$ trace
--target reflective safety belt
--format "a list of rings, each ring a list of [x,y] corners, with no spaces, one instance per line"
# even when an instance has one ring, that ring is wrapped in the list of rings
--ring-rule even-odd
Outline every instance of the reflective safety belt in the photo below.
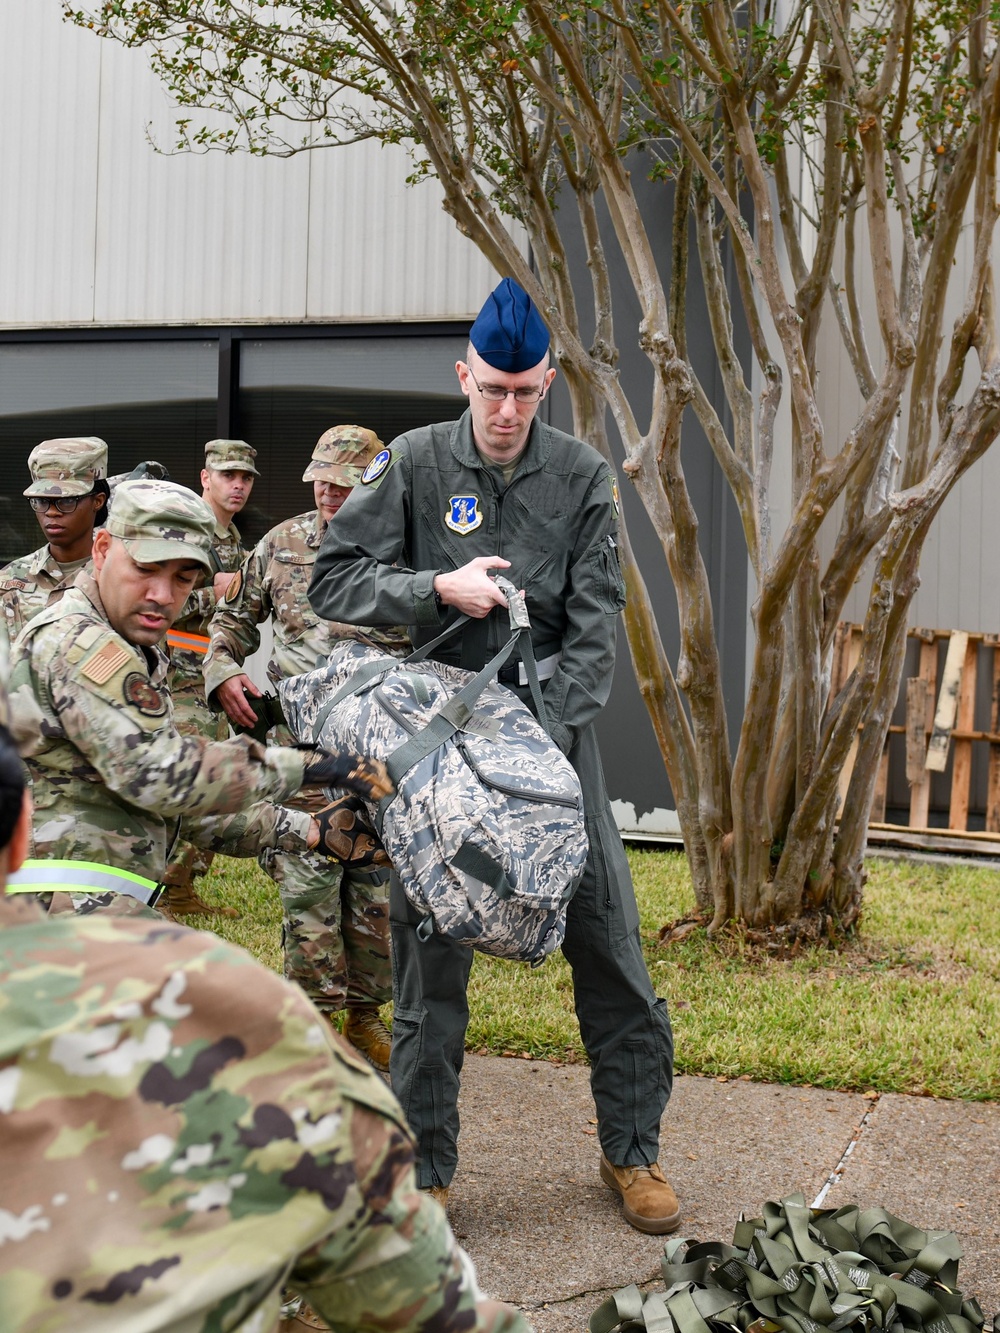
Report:
[[[166,641],[169,647],[192,651],[203,655],[207,653],[210,645],[210,639],[206,636],[170,629],[167,634]]]
[[[128,871],[91,862],[72,860],[42,860],[28,859],[20,869],[7,877],[6,890],[7,894],[85,891],[114,892],[130,896],[147,905],[155,903],[162,886],[158,883]]]

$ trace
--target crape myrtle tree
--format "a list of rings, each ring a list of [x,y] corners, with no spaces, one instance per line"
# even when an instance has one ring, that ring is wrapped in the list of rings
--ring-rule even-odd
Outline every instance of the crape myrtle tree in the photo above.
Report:
[[[514,276],[545,313],[572,402],[575,432],[610,457],[618,451],[660,540],[679,608],[680,656],[669,662],[644,583],[662,573],[638,568],[623,534],[627,635],[634,666],[673,789],[700,909],[712,921],[840,933],[859,917],[866,831],[878,766],[902,670],[906,623],[924,541],[943,500],[1000,429],[1000,384],[992,261],[1000,107],[999,4],[970,0],[294,0],[110,0],[66,15],[103,36],[149,50],[154,68],[181,109],[178,148],[288,154],[367,139],[408,146],[414,179],[436,177],[448,212],[500,272]],[[739,736],[728,734],[708,579],[681,454],[686,416],[694,414],[736,501],[754,581],[752,666]],[[816,385],[822,321],[834,321],[858,383],[860,410],[844,438],[826,430]],[[728,412],[721,414],[688,359],[688,290],[702,284]],[[834,630],[858,578],[870,588],[858,663],[836,695],[829,688]],[[670,263],[660,266],[630,173],[651,170],[672,192]],[[621,348],[637,344],[653,369],[652,402],[641,409],[624,394],[617,368]],[[613,307],[609,247],[618,248],[642,314],[637,327]],[[561,221],[575,208],[586,249],[587,275],[571,274]],[[854,741],[857,754],[842,809],[837,784]],[[771,494],[776,448],[787,485]],[[741,359],[733,333],[742,322],[751,354]],[[973,259],[955,265],[960,237]]]

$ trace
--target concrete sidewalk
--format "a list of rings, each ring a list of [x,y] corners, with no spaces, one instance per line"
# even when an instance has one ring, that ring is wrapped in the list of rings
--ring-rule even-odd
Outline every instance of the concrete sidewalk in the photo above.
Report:
[[[1000,1307],[1000,1104],[956,1102],[890,1095],[871,1100],[856,1094],[686,1077],[678,1078],[663,1122],[660,1161],[683,1206],[680,1236],[730,1241],[740,1212],[758,1216],[763,1203],[799,1190],[811,1204],[833,1177],[822,1205],[880,1206],[920,1228],[955,1230],[966,1253],[958,1274],[962,1291],[979,1299],[989,1324]],[[461,1155],[448,1206],[453,1227],[477,1263],[483,1290],[521,1306],[538,1333],[586,1330],[588,1316],[608,1293],[622,1286],[658,1278],[663,1239],[641,1235],[622,1221],[619,1200],[598,1178],[599,1151],[586,1067],[469,1055],[463,1076]]]

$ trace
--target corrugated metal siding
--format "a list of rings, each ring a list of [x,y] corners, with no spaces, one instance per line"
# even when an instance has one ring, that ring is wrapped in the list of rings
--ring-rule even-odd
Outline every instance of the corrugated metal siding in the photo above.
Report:
[[[93,318],[97,141],[97,95],[100,61],[99,43],[92,38],[89,48],[70,38],[60,18],[58,3],[39,4],[37,0],[7,0],[3,13],[3,39],[0,43],[0,115],[4,129],[0,146],[0,322],[86,321]]]
[[[342,149],[321,149],[308,154],[311,170],[308,317],[318,319],[335,318],[338,311],[353,311],[366,316],[392,311],[403,319],[473,317],[496,277],[475,246],[460,235],[441,207],[441,188],[432,180],[410,188],[404,182],[413,165],[403,146],[377,147],[365,142]]]
[[[303,317],[306,295],[306,216],[308,205],[308,164],[303,157],[287,161],[220,155],[169,155],[153,152],[145,134],[147,122],[155,143],[169,147],[175,138],[174,116],[163,90],[152,77],[142,55],[104,41],[102,51],[96,317],[99,322],[216,320],[225,318],[290,319]]]
[[[0,179],[8,206],[0,212],[0,324],[304,320],[380,320],[472,317],[495,277],[489,265],[440,208],[440,191],[433,182],[411,190],[404,183],[408,163],[404,151],[365,144],[306,153],[291,159],[155,154],[146,138],[146,125],[164,148],[173,144],[175,113],[142,52],[125,50],[62,22],[59,0],[5,0],[5,40],[0,48],[0,101],[7,124],[21,127],[0,142]]]

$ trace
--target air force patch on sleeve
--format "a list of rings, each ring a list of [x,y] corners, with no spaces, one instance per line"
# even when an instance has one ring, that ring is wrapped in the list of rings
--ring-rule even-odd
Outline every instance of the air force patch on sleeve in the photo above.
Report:
[[[382,449],[374,456],[364,469],[361,478],[361,485],[369,485],[379,480],[388,469],[392,461],[392,452],[388,449]]]
[[[483,516],[479,509],[480,498],[475,495],[450,496],[450,509],[444,516],[444,521],[447,527],[460,535],[465,536],[477,529],[483,523]]]
[[[147,677],[136,671],[130,673],[125,677],[122,688],[125,701],[135,707],[142,714],[152,717],[164,717],[167,713],[167,698]]]

